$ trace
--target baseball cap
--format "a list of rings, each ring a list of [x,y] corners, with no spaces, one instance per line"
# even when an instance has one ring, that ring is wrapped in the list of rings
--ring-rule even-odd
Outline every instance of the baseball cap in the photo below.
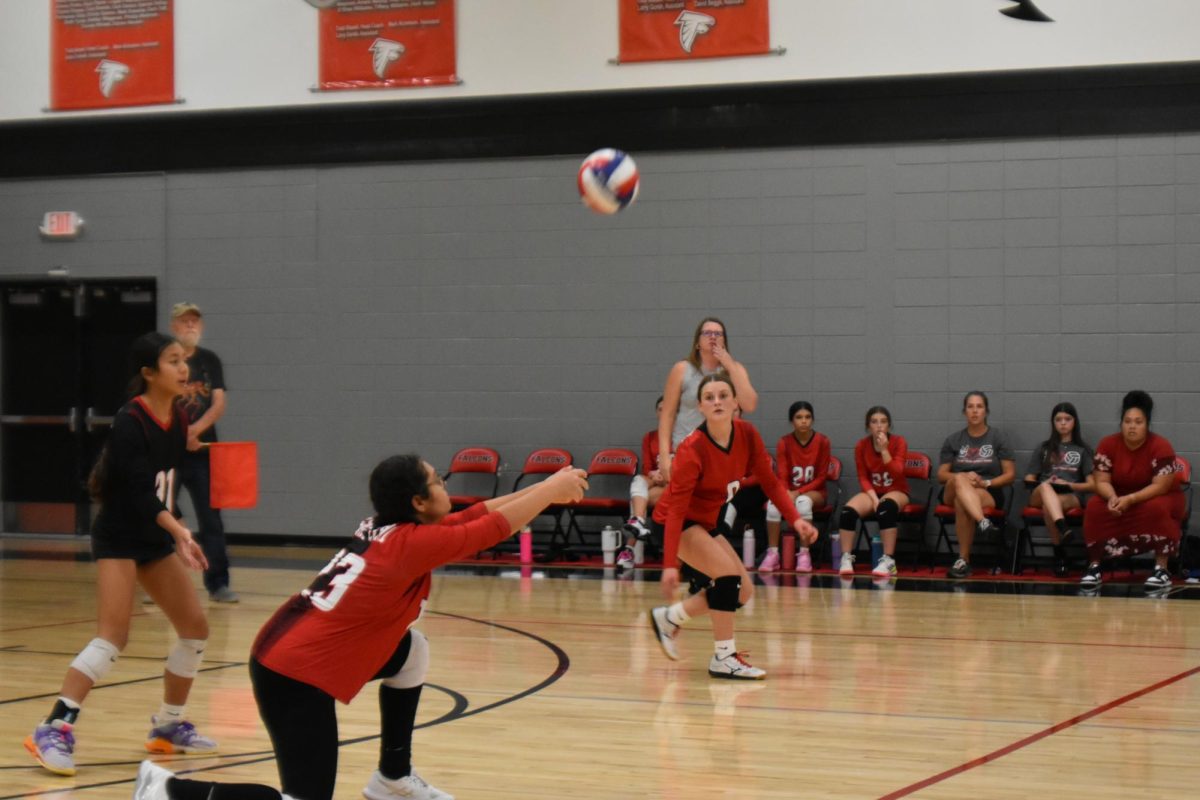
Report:
[[[176,319],[192,312],[198,316],[202,316],[202,312],[197,304],[186,302],[181,302],[174,305],[172,309],[171,318]]]

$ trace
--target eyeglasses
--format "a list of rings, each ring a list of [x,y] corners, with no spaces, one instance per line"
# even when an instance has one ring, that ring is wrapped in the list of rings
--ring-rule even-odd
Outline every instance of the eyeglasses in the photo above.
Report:
[[[724,333],[720,331],[707,330],[705,331],[701,331],[700,336],[707,338],[724,338]]]

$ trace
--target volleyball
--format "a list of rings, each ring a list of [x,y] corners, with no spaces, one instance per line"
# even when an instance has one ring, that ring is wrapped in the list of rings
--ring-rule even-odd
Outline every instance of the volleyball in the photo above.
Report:
[[[584,159],[578,171],[578,187],[582,203],[596,213],[611,215],[623,209],[635,200],[639,186],[639,171],[632,157],[620,150],[605,148],[593,152]]]

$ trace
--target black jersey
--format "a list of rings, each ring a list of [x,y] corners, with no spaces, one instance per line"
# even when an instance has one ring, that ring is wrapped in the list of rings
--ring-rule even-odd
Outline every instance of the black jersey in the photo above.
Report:
[[[93,533],[107,538],[133,539],[143,541],[160,541],[169,534],[155,521],[159,513],[166,510],[176,516],[177,469],[186,450],[187,420],[179,404],[172,404],[171,419],[159,421],[140,397],[135,397],[116,413],[108,442],[107,464],[101,509],[94,523]]]
[[[215,352],[196,346],[194,353],[187,361],[189,372],[189,380],[187,390],[180,400],[190,423],[195,423],[212,407],[214,390],[226,390],[223,374],[223,364]],[[212,425],[199,436],[201,442],[218,442],[216,426]]]

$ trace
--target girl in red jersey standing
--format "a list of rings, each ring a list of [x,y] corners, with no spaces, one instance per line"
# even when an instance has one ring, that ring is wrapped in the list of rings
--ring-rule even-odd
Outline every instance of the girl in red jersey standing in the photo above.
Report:
[[[780,481],[785,485],[797,511],[804,520],[812,522],[814,509],[823,506],[826,501],[825,487],[831,456],[831,444],[827,437],[813,429],[814,408],[808,401],[796,401],[789,409],[789,419],[794,429],[779,439],[776,449],[776,471]],[[780,539],[781,513],[774,503],[768,502],[766,512],[768,539],[768,548],[758,570],[762,572],[772,572],[781,568],[781,561],[778,548]],[[807,547],[800,547],[797,555],[796,572],[807,573],[813,571],[811,556]]]
[[[874,406],[866,412],[865,427],[869,434],[859,441],[855,448],[856,471],[862,491],[844,504],[839,521],[842,554],[839,572],[843,575],[853,575],[855,557],[852,552],[861,517],[874,515],[878,521],[884,554],[872,570],[874,576],[891,577],[897,573],[894,557],[897,537],[897,521],[900,510],[909,500],[909,489],[904,469],[908,451],[905,438],[890,432],[891,420],[890,413],[884,406]]]
[[[673,660],[679,660],[675,639],[681,626],[690,618],[710,612],[714,638],[714,654],[709,665],[710,676],[734,679],[764,679],[765,671],[749,664],[736,650],[734,635],[734,614],[753,594],[752,584],[740,560],[719,527],[723,511],[737,493],[742,476],[756,476],[769,497],[783,513],[805,546],[816,539],[816,529],[801,518],[772,470],[768,454],[755,427],[733,417],[737,402],[732,380],[726,373],[716,373],[700,380],[696,397],[705,422],[681,442],[675,454],[671,480],[653,515],[655,526],[663,530],[664,566],[661,581],[667,599],[673,597],[680,583],[679,561],[690,582],[691,595],[684,601],[653,608],[649,619],[664,653]]]
[[[368,681],[382,680],[379,695],[382,734],[379,767],[362,791],[367,800],[453,800],[452,796],[429,785],[411,769],[411,746],[417,708],[429,661],[427,637],[413,628],[430,594],[432,569],[491,547],[519,529],[552,504],[579,500],[587,486],[584,471],[568,468],[526,489],[453,513],[443,481],[431,465],[411,454],[388,458],[375,467],[369,480],[375,515],[363,521],[349,541],[306,589],[290,598],[261,629],[251,651],[250,672],[259,711],[274,746],[284,796],[293,800],[332,800],[337,776],[338,738],[335,699],[348,704]],[[262,785],[208,783],[174,778],[171,773],[146,760],[140,770],[134,800],[280,800],[281,791]]]

